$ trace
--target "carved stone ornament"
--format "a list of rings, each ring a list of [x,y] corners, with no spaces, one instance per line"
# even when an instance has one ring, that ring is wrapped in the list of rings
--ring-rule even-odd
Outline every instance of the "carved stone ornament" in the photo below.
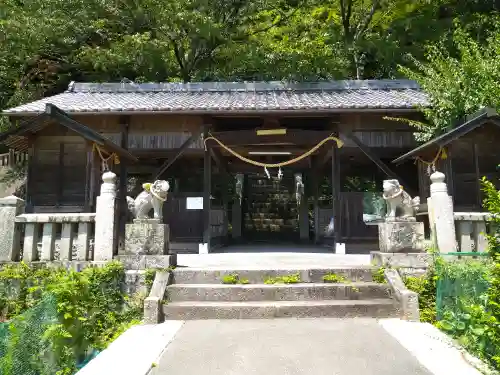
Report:
[[[416,197],[412,199],[410,195],[403,189],[398,180],[392,179],[392,180],[383,180],[383,197],[387,205],[386,221],[416,221],[415,215],[420,203],[420,198]]]
[[[170,186],[168,182],[164,180],[157,180],[153,183],[147,183],[143,184],[144,191],[139,194],[135,199],[127,196],[127,201],[128,207],[136,220],[146,220],[151,218],[148,215],[152,208],[154,211],[154,219],[161,220],[163,219],[162,210],[163,203],[166,201],[168,192],[170,188]]]

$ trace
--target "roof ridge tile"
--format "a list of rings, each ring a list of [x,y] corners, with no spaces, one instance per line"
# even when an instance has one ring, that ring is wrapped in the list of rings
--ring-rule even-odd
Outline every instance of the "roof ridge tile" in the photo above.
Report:
[[[79,92],[124,93],[159,92],[276,92],[287,91],[298,92],[368,90],[420,90],[420,86],[415,81],[407,80],[389,80],[350,80],[307,82],[300,83],[276,81],[228,82],[196,82],[182,83],[160,82],[141,83],[127,82],[107,82],[99,83],[71,82],[68,88],[67,92]]]

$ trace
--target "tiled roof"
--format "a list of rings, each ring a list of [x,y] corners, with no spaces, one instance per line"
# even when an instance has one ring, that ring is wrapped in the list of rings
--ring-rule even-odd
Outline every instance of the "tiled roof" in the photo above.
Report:
[[[99,113],[150,112],[207,113],[222,113],[272,111],[316,111],[335,112],[340,110],[381,109],[408,109],[427,104],[427,97],[415,82],[406,80],[369,80],[365,81],[342,81],[290,84],[279,82],[232,83],[226,82],[204,83],[152,83],[136,84],[131,82],[123,83],[71,83],[64,93],[6,110],[6,114],[31,114],[44,112],[46,103],[51,103],[68,113]]]

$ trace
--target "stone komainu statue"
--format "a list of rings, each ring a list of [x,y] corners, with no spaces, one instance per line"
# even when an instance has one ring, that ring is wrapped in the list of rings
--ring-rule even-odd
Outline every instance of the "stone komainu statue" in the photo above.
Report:
[[[167,198],[168,191],[170,187],[169,183],[164,180],[157,180],[153,183],[146,183],[142,186],[144,190],[134,199],[130,197],[127,197],[128,208],[135,218],[140,220],[149,219],[148,215],[152,208],[154,211],[154,219],[162,220],[163,217],[162,212],[162,207]]]
[[[405,191],[403,189],[398,180],[383,180],[383,198],[386,200],[387,208],[386,221],[396,221],[400,220],[405,221],[414,221],[416,212],[420,203],[420,198],[416,197],[412,199],[410,195]]]

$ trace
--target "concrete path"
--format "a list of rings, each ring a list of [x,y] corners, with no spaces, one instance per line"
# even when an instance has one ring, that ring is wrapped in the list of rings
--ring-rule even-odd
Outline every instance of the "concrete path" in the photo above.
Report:
[[[220,320],[186,321],[161,357],[158,366],[153,369],[150,375],[342,375],[431,375],[428,371],[374,319],[278,319],[276,320]]]

